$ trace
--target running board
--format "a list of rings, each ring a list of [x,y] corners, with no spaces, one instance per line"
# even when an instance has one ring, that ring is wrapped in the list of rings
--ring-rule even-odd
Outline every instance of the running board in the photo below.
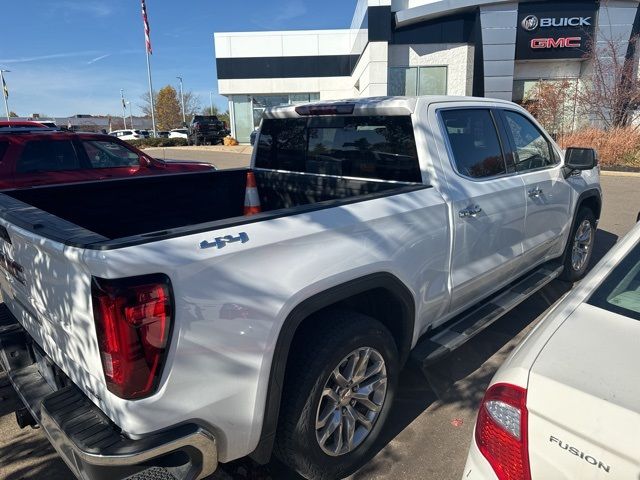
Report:
[[[454,318],[441,327],[423,336],[411,353],[412,360],[423,370],[450,353],[468,341],[484,329],[492,324],[562,274],[563,267],[548,264],[532,272],[505,289]]]

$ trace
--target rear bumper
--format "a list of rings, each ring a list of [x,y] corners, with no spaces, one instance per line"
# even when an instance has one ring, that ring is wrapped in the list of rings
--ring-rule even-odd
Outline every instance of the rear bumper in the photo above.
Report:
[[[75,386],[71,384],[59,389],[52,388],[40,372],[34,358],[32,341],[4,304],[0,304],[0,359],[18,396],[43,429],[49,440],[77,477],[86,480],[123,479],[154,467],[162,467],[175,478],[189,480],[202,478],[213,473],[217,467],[217,447],[215,437],[197,424],[185,424],[135,440],[129,438],[96,406]]]

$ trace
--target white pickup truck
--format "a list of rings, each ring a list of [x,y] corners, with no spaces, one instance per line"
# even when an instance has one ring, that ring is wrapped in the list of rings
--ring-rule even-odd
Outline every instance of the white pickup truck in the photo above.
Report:
[[[1,359],[25,407],[17,416],[22,425],[38,423],[77,477],[88,479],[120,479],[157,466],[179,479],[202,478],[214,472],[218,464],[249,455],[263,463],[273,455],[308,479],[333,479],[350,474],[374,454],[374,444],[392,407],[400,368],[411,356],[424,366],[444,356],[559,275],[572,282],[585,275],[601,210],[601,193],[595,151],[586,149],[561,150],[524,109],[507,102],[470,98],[426,97],[368,99],[272,109],[265,114],[250,170],[254,172],[263,213],[243,217],[247,171],[243,169],[32,188],[0,193],[0,280],[5,304],[0,314]]]

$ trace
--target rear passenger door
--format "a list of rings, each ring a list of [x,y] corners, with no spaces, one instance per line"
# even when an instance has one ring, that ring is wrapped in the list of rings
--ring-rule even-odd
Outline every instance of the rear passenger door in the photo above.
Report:
[[[455,108],[439,110],[438,114],[440,126],[444,133],[445,146],[449,163],[444,162],[443,172],[447,179],[448,187],[442,188],[452,209],[453,227],[453,247],[451,264],[452,300],[450,312],[460,311],[492,293],[510,281],[518,268],[521,259],[525,216],[524,186],[521,178],[514,174],[511,161],[507,157],[503,139],[499,132],[499,124],[493,111],[487,108]]]
[[[523,113],[506,109],[500,111],[509,140],[517,172],[525,184],[526,204],[527,208],[523,246],[523,271],[561,254],[571,222],[572,189],[564,177],[559,154],[555,151],[551,141],[535,123]]]

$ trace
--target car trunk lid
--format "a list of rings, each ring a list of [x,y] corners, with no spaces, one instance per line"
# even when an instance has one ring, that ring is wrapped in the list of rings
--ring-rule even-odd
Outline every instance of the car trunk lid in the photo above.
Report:
[[[640,322],[584,303],[567,319],[546,345],[533,365],[530,375],[527,402],[529,413],[529,449],[531,462],[532,478],[600,479],[609,478],[640,478],[640,385],[637,374],[637,367],[640,363]]]

